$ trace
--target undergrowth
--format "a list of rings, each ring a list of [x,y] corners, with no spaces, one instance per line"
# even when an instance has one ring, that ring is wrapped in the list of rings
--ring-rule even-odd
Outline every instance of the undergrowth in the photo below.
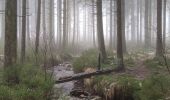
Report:
[[[50,100],[50,99],[52,92],[52,88],[54,83],[52,79],[51,80],[50,75],[47,75],[47,79],[45,81],[45,76],[44,72],[40,67],[30,64],[25,64],[23,65],[17,65],[17,74],[19,78],[19,83],[17,84],[12,84],[12,85],[5,82],[2,77],[0,79],[1,83],[0,84],[0,100]],[[4,72],[0,72],[0,76],[3,76],[6,77]],[[10,72],[9,70],[8,72]]]

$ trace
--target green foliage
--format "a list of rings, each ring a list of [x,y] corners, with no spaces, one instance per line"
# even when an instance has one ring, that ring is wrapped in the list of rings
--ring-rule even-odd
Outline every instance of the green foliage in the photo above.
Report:
[[[95,68],[97,67],[98,61],[98,54],[96,50],[92,49],[93,50],[90,50],[83,52],[81,56],[77,58],[73,61],[73,66],[74,70],[76,73],[81,72],[83,72],[84,69],[87,68],[91,67],[92,69],[92,67]]]
[[[94,87],[92,87],[98,95],[103,96],[105,93],[105,89],[111,88],[110,87],[110,85],[114,83],[121,87],[123,88],[123,95],[126,97],[130,96],[134,98],[136,100],[163,100],[170,95],[170,79],[169,75],[155,75],[151,77],[144,80],[137,80],[136,78],[129,76],[125,75],[111,76],[113,75],[109,75],[105,76],[99,76],[94,78],[95,83]]]
[[[157,59],[159,58],[155,58],[153,59],[149,59],[144,62],[144,64],[152,71],[150,72],[159,73],[163,73],[167,72],[167,67],[166,67],[164,59],[161,58]],[[168,57],[167,59],[168,67],[170,64],[170,60]]]
[[[143,81],[141,90],[138,92],[138,94],[140,98],[140,100],[159,100],[167,98],[165,97],[168,96],[170,88],[169,83],[170,85],[170,80],[169,76],[157,75],[156,76],[152,76],[152,77]]]
[[[45,75],[43,70],[39,67],[35,66],[31,64],[25,64],[23,65],[17,65],[15,71],[16,69],[15,73],[16,73],[16,71],[19,78],[19,84],[12,85],[8,84],[5,82],[0,83],[0,90],[3,90],[1,91],[0,92],[0,100],[48,100],[46,99],[50,98],[52,88],[54,83],[52,79],[50,79],[50,75],[47,74],[46,79],[45,81]],[[12,72],[14,71],[10,70],[7,71],[10,73],[10,71]],[[6,75],[5,73],[4,75]],[[6,71],[5,72],[6,74]]]

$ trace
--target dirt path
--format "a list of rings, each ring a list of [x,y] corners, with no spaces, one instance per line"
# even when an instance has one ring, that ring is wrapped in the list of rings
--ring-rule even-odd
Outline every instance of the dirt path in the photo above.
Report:
[[[137,59],[135,62],[136,62],[133,68],[128,68],[127,73],[131,75],[136,77],[136,78],[140,80],[144,80],[146,78],[150,75],[150,72],[146,65],[144,64],[145,60],[150,59],[153,57],[151,54],[147,54],[149,55],[146,55]]]
[[[144,61],[142,60],[143,61],[139,61],[136,63],[134,68],[128,69],[127,73],[131,75],[136,77],[137,79],[142,80],[149,76],[150,74],[150,72],[148,68],[144,65]]]

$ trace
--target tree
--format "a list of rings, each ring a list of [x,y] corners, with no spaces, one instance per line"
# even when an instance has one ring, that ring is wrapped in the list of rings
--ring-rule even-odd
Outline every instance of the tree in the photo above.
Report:
[[[95,38],[96,40],[95,33],[95,2],[96,1],[92,0],[92,26],[93,40],[93,46],[96,47],[96,41]]]
[[[26,0],[23,0],[22,3],[22,34],[21,47],[21,62],[22,64],[25,60],[25,56],[26,42]]]
[[[112,7],[113,3],[112,4],[113,0],[110,0],[110,49],[113,49],[113,33],[112,29],[113,25],[112,22],[113,24],[113,13],[112,15],[113,11],[113,5]]]
[[[163,50],[162,37],[162,0],[157,0],[157,35],[156,48],[156,57],[162,57],[163,55]]]
[[[118,67],[118,71],[120,71],[124,70],[123,55],[122,40],[122,0],[117,0],[117,57],[118,61],[117,59],[118,63],[117,61]]]
[[[57,35],[58,39],[58,43],[59,47],[58,45],[59,49],[61,46],[62,40],[61,42],[62,37],[62,33],[61,26],[62,28],[61,22],[62,24],[62,19],[61,14],[62,16],[62,9],[61,11],[62,7],[61,4],[61,0],[58,0],[57,3],[57,10],[58,14],[57,19],[57,31],[58,37]]]
[[[102,61],[104,61],[107,57],[106,53],[104,40],[103,29],[102,13],[102,0],[98,0],[96,1],[97,9],[97,28],[98,42],[99,51],[100,51],[102,57]]]
[[[38,9],[37,16],[36,29],[36,34],[35,47],[35,51],[36,61],[37,63],[37,58],[39,51],[39,44],[40,30],[41,16],[41,0],[38,0]]]
[[[150,18],[148,17],[152,17],[150,15],[151,12],[149,11],[150,9],[149,10],[151,1],[149,0],[145,0],[145,48],[150,48],[151,44],[151,34],[149,30],[152,30],[150,29],[150,25],[149,21],[150,23]]]
[[[125,15],[125,0],[122,0],[121,5],[122,3],[121,7],[122,7],[121,11],[122,10],[121,14],[122,13],[121,17],[122,15],[122,43],[123,53],[127,53],[126,45],[126,41],[125,30],[125,18],[126,20]]]
[[[74,16],[73,23],[73,42],[72,40],[73,47],[75,43],[75,39],[76,29],[76,2],[77,1],[73,0],[73,18]]]
[[[163,13],[164,14],[163,17],[164,15],[163,20],[163,49],[165,53],[166,43],[166,4],[167,0],[164,0],[164,4]]]
[[[63,46],[62,44],[63,48],[62,46],[63,50],[66,48],[67,44],[67,0],[64,0],[63,3],[64,7],[63,8]]]
[[[18,78],[15,71],[16,69],[15,70],[15,65],[17,61],[17,0],[6,0],[5,18],[5,54],[4,54],[5,56],[4,67],[7,72],[5,73],[7,74],[6,81],[10,83],[16,83],[18,82]],[[10,73],[7,71],[11,71]]]
[[[50,7],[49,12],[49,40],[50,38],[49,43],[50,47],[50,51],[53,52],[54,48],[55,39],[54,26],[54,0],[49,0],[49,9]],[[52,54],[52,53],[51,52],[51,54]]]

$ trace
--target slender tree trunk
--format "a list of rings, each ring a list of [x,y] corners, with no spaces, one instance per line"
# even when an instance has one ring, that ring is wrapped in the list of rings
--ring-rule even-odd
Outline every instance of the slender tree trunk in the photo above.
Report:
[[[79,41],[80,32],[79,27],[80,29],[79,22],[79,5],[77,3],[77,31],[76,29],[77,33],[77,44]]]
[[[36,29],[36,35],[35,46],[35,50],[36,62],[37,64],[37,58],[39,51],[39,43],[40,31],[41,17],[41,0],[38,0],[38,9],[37,16]]]
[[[117,59],[118,63],[117,61],[118,66],[118,70],[120,71],[124,70],[123,55],[122,40],[122,0],[117,0],[117,57],[118,61]]]
[[[73,37],[72,44],[75,45],[75,41],[76,29],[76,2],[77,1],[73,0],[73,18],[74,16],[73,21],[74,19],[73,24]]]
[[[64,4],[63,11],[63,45],[62,46],[63,50],[66,48],[67,44],[67,0],[64,0],[63,3]]]
[[[26,20],[27,27],[26,25],[27,29],[26,27],[27,31],[27,37],[26,35],[27,39],[27,46],[26,46],[28,50],[28,45],[30,45],[31,38],[30,35],[30,23],[29,10],[30,12],[29,8],[30,10],[29,5],[29,0],[27,0],[27,14],[26,18],[27,22]]]
[[[117,1],[115,0],[114,3],[114,49],[115,49],[118,47],[116,46],[117,42],[117,33],[116,35],[117,31],[117,15],[116,17],[117,13],[115,12],[117,9]]]
[[[113,5],[112,7],[113,3],[112,4],[113,0],[110,0],[110,49],[113,49],[113,33],[112,29],[113,25],[112,27],[113,23],[112,25],[113,21],[112,19],[113,17],[113,13],[112,15],[113,11],[112,8],[113,10]]]
[[[143,28],[143,0],[141,0],[140,9],[140,43],[142,43],[142,38],[143,30],[142,26]]]
[[[85,2],[84,15],[84,21],[83,19],[84,23],[84,41],[86,41],[87,35],[87,29],[86,31],[87,27],[86,28],[87,24],[86,26],[87,19],[86,21],[87,15],[86,11],[87,13],[86,9],[87,11],[86,7],[87,3],[86,5],[87,1],[88,0],[83,1]]]
[[[95,40],[96,42],[95,38],[96,40],[95,35],[95,2],[96,1],[92,0],[92,25],[93,29],[92,27],[93,37],[93,46],[96,47],[96,43]]]
[[[163,48],[165,53],[166,43],[166,4],[167,0],[164,0],[164,6],[163,11],[164,15],[162,16],[164,16],[163,21]]]
[[[0,12],[2,13],[1,17],[2,15],[1,19],[2,23],[1,21],[2,25],[1,23],[1,42],[3,47],[4,45],[4,40],[5,36],[5,0],[0,2],[2,2],[2,9],[4,12]]]
[[[163,55],[163,51],[162,38],[162,0],[157,0],[157,35],[156,48],[156,57],[162,57]]]
[[[149,22],[150,20],[149,16],[150,18],[150,13],[149,15],[150,11],[149,13],[150,8],[149,10],[150,6],[149,8],[151,2],[149,1],[151,0],[145,0],[145,48],[149,49],[151,46],[151,36],[150,29],[151,31],[149,24],[150,26]]]
[[[101,54],[102,58],[102,61],[104,61],[107,57],[106,53],[104,40],[103,29],[102,13],[102,0],[97,0],[96,4],[97,6],[97,26],[98,40],[98,44],[99,50]]]
[[[25,55],[26,41],[26,0],[23,0],[22,3],[22,34],[21,47],[21,63],[24,63],[25,61]]]
[[[50,48],[54,45],[51,45],[55,42],[54,29],[54,0],[49,0],[50,5],[49,3],[50,8],[49,6],[50,9],[49,14],[49,29],[50,27],[49,31],[50,43]],[[61,20],[61,19],[60,18],[60,20]]]
[[[123,53],[127,53],[126,44],[126,39],[125,32],[126,34],[125,29],[125,18],[126,20],[125,15],[125,0],[122,0],[121,4],[122,2],[122,7],[121,5],[122,9],[120,10],[122,10],[121,14],[122,13],[121,17],[122,15],[122,41]]]
[[[4,67],[6,71],[7,75],[7,77],[5,78],[7,82],[12,83],[18,83],[19,81],[15,71],[16,69],[15,69],[15,65],[17,61],[17,0],[6,0],[6,8],[5,12],[6,10],[5,17],[5,50],[4,48],[5,54],[5,58]],[[10,73],[7,71],[11,71]],[[10,70],[14,70],[14,71],[12,71]]]
[[[62,24],[61,26],[62,20],[62,16],[61,18],[62,13],[61,8],[62,10],[61,2],[62,4],[61,0],[58,0],[57,3],[57,9],[58,13],[57,20],[58,25],[56,26],[58,26],[57,29],[58,39],[58,43],[59,47],[58,45],[59,49],[61,46],[62,40],[61,42],[62,38],[62,26],[61,28]]]

